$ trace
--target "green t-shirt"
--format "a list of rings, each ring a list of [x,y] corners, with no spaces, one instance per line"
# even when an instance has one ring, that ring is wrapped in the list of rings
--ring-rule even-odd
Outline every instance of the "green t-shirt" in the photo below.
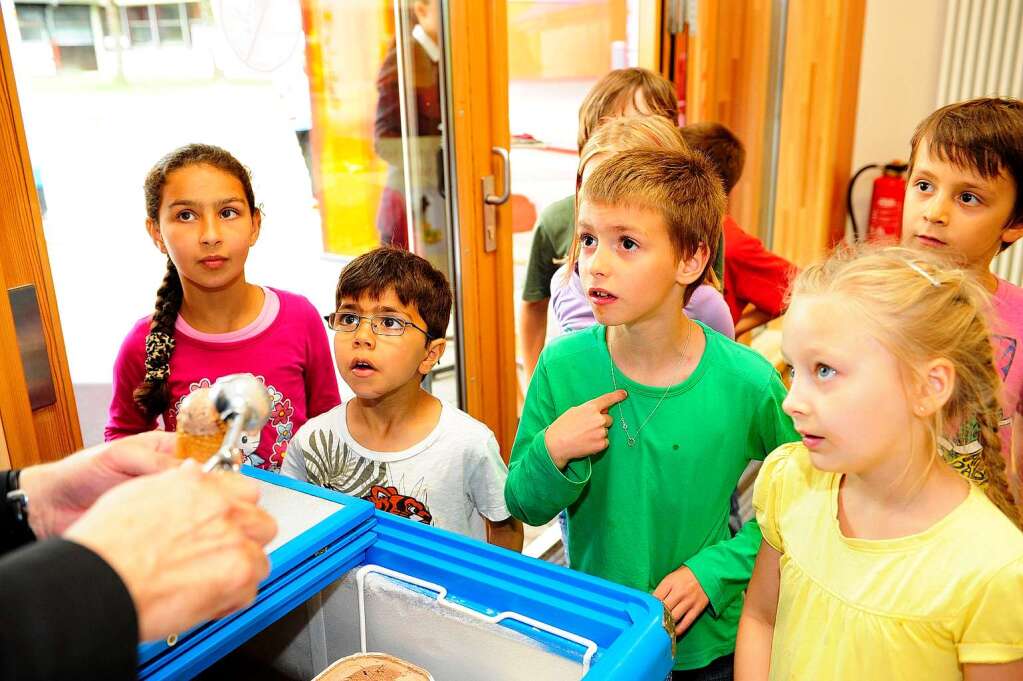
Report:
[[[551,204],[543,210],[533,230],[533,239],[522,296],[523,300],[532,302],[551,298],[551,280],[571,247],[575,220],[575,197],[572,195]],[[723,232],[712,266],[719,280],[723,280],[724,239]]]
[[[571,245],[574,230],[575,210],[575,197],[572,195],[551,204],[543,210],[534,228],[532,246],[526,272],[526,277],[522,296],[524,301],[537,301],[551,298],[551,280],[560,265],[554,261],[565,258]]]
[[[510,461],[505,497],[510,513],[531,525],[543,525],[567,507],[571,567],[650,593],[666,575],[684,565],[692,570],[711,603],[678,643],[675,669],[696,669],[734,651],[742,599],[762,537],[754,519],[733,538],[728,527],[731,494],[750,459],[762,460],[780,444],[799,440],[789,417],[781,410],[786,391],[776,371],[762,356],[702,325],[707,347],[690,377],[671,388],[638,437],[635,448],[629,448],[619,422],[618,405],[610,409],[615,422],[609,433],[610,446],[603,453],[572,461],[562,473],[551,461],[544,442],[545,429],[567,410],[612,390],[611,361],[602,324],[555,339],[542,353],[527,394]],[[615,379],[630,395],[621,404],[633,434],[665,393],[665,388],[639,385],[618,372]]]

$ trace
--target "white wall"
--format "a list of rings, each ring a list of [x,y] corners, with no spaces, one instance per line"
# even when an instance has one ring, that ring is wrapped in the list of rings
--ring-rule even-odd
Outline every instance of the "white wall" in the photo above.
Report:
[[[867,0],[853,156],[851,173],[869,163],[883,164],[894,159],[908,160],[910,138],[917,124],[936,108],[939,74],[948,0]],[[868,216],[872,181],[879,173],[867,170],[858,180],[853,198],[856,217],[862,231]]]

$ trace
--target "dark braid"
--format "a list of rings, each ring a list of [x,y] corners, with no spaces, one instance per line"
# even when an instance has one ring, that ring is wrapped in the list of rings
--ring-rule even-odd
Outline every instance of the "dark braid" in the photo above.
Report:
[[[1020,510],[1014,500],[1014,486],[1007,473],[1005,460],[1001,454],[1001,442],[998,430],[998,424],[1002,411],[996,398],[989,402],[978,416],[980,431],[979,440],[983,447],[982,456],[987,475],[987,483],[983,490],[994,505],[1019,527],[1021,523]]]
[[[134,400],[148,418],[155,418],[167,409],[171,398],[168,382],[170,367],[170,359],[174,346],[174,327],[183,298],[183,291],[177,269],[168,257],[166,274],[161,286],[158,290],[156,304],[146,341],[145,377],[133,394]]]
[[[989,339],[988,310],[979,303],[977,293],[970,291],[979,287],[977,283],[963,278],[958,281],[959,292],[951,298],[945,306],[951,316],[953,308],[964,308],[974,311],[972,315],[963,315],[958,354],[956,389],[952,399],[946,406],[948,422],[970,419],[974,422],[977,440],[981,446],[978,463],[983,477],[982,488],[989,500],[1018,527],[1023,528],[1023,519],[1015,499],[1018,491],[1008,475],[1005,460],[1002,455],[999,428],[1002,411],[999,400],[1002,383],[995,365],[993,348]]]
[[[1006,464],[1001,452],[1001,439],[999,433],[999,423],[1002,413],[998,398],[1001,382],[994,364],[993,353],[989,342],[983,352],[978,351],[982,356],[987,369],[985,382],[979,382],[974,388],[977,393],[974,401],[979,407],[976,417],[979,429],[979,441],[982,446],[981,456],[987,480],[984,490],[989,499],[1008,517],[1023,530],[1023,519],[1015,499],[1020,494],[1014,481],[1008,473]]]
[[[170,360],[174,347],[174,328],[183,300],[183,289],[177,268],[168,256],[166,274],[157,294],[156,304],[146,341],[145,377],[133,393],[134,401],[148,418],[155,418],[168,408],[171,398],[169,386]],[[226,150],[212,145],[190,144],[175,150],[160,160],[150,171],[145,180],[144,189],[147,218],[158,225],[163,190],[169,175],[176,170],[193,165],[209,165],[232,175],[241,183],[250,211],[254,214],[258,212],[248,170]]]

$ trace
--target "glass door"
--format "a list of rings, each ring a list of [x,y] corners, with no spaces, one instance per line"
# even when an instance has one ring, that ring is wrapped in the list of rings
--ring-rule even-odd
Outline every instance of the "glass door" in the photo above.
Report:
[[[435,394],[473,412],[483,409],[481,395],[466,390],[463,344],[476,342],[478,325],[466,332],[461,291],[479,289],[474,277],[488,270],[471,264],[467,273],[460,260],[476,252],[458,238],[451,102],[450,41],[446,35],[451,13],[443,0],[214,0],[24,3],[1,0],[10,47],[70,369],[86,445],[101,440],[110,397],[112,365],[124,336],[138,319],[152,311],[165,260],[145,234],[142,182],[149,167],[166,152],[193,141],[226,147],[251,170],[256,198],[265,213],[260,239],[250,252],[245,274],[250,281],[300,293],[325,313],[333,310],[337,274],[348,260],[383,243],[414,250],[447,274],[457,290],[447,352],[427,384]]]
[[[549,310],[550,280],[566,256],[572,226],[567,223],[552,231],[549,217],[545,229],[537,230],[547,211],[556,212],[574,192],[578,157],[579,107],[592,87],[611,70],[639,66],[657,70],[651,30],[657,31],[656,14],[647,0],[583,0],[571,3],[555,3],[542,0],[507,0],[509,122],[512,135],[514,299],[516,303],[517,357],[521,389],[524,393],[544,341],[562,333]]]
[[[329,259],[343,261],[380,244],[409,249],[426,258],[452,281],[457,253],[453,248],[450,198],[444,188],[450,183],[446,149],[450,136],[445,103],[449,86],[445,77],[444,30],[441,0],[368,0],[344,4],[343,9],[329,0],[304,0],[303,6],[311,110],[312,180],[321,204],[324,249]],[[424,384],[439,397],[463,406],[455,322],[459,316],[456,308],[448,334],[448,351]]]

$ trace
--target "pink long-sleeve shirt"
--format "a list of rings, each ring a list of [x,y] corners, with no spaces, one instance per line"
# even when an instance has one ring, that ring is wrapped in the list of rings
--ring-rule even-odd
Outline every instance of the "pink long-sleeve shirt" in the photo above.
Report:
[[[272,400],[271,414],[257,441],[243,444],[248,463],[269,470],[279,470],[290,439],[307,420],[340,404],[339,391],[323,322],[312,304],[302,296],[274,289],[267,289],[266,301],[260,316],[244,329],[225,334],[205,334],[192,329],[179,317],[175,332],[175,345],[170,364],[171,407],[162,415],[164,429],[175,430],[178,407],[182,399],[193,390],[208,386],[219,377],[235,373],[252,373],[266,385]],[[154,429],[159,425],[156,418],[145,418],[131,396],[145,374],[145,341],[151,318],[147,316],[136,323],[123,342],[114,365],[114,390],[104,437],[109,440]]]

